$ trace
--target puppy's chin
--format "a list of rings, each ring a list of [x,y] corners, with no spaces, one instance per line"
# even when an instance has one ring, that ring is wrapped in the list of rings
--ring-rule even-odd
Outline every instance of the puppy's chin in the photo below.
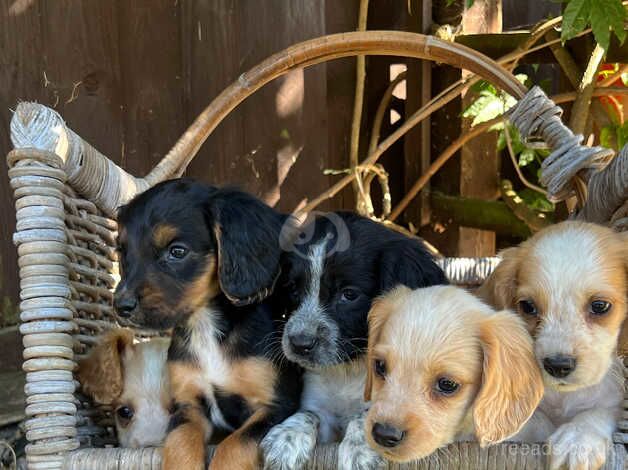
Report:
[[[148,308],[142,307],[139,312],[127,318],[118,317],[119,323],[124,326],[147,328],[157,330],[166,330],[174,327],[191,316],[187,312],[175,313],[170,311],[154,308]]]

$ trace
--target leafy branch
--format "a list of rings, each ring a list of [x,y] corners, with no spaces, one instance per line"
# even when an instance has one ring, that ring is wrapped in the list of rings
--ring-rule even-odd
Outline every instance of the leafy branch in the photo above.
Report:
[[[588,27],[590,25],[596,41],[604,50],[608,50],[612,31],[622,44],[626,37],[626,32],[624,29],[624,22],[626,18],[626,10],[621,0],[564,0],[567,4],[564,10],[562,28],[561,38],[563,42],[573,38]]]

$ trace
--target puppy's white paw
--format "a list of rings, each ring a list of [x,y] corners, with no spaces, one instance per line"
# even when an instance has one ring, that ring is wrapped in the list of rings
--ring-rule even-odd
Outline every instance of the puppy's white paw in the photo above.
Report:
[[[572,423],[568,423],[559,427],[552,435],[549,440],[551,455],[551,461],[550,466],[551,470],[558,470],[563,464],[570,470],[597,470],[602,467],[606,459],[607,452],[611,444],[608,438],[576,424]]]
[[[263,453],[265,470],[298,470],[304,467],[312,455],[316,444],[319,422],[319,418],[314,414],[307,412],[299,412],[290,417],[280,424],[272,428],[263,439],[260,445]]]
[[[338,470],[372,470],[384,468],[385,463],[384,459],[377,454],[368,444],[366,440],[364,426],[364,416],[353,420],[348,425],[345,435],[338,448]]]

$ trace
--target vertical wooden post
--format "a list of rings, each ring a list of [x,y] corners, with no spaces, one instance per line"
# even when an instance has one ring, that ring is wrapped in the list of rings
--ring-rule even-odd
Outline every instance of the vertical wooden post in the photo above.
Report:
[[[461,196],[489,199],[497,199],[499,192],[499,169],[500,163],[496,148],[496,135],[493,133],[480,136],[461,148],[460,187]],[[465,10],[462,21],[462,34],[493,33],[502,32],[502,0],[475,0],[471,8]],[[490,231],[459,227],[458,256],[473,257],[489,256],[495,254],[496,244],[495,233]],[[468,90],[463,97],[463,109],[470,105],[477,96]],[[467,132],[470,126],[470,119],[462,119],[462,133]]]
[[[430,137],[431,121],[428,117],[418,126],[406,134],[404,142],[404,188],[406,192],[421,174],[425,173],[431,162],[431,141]],[[407,64],[406,88],[407,94],[405,111],[407,117],[428,102],[431,98],[432,74],[431,62],[423,61],[409,60]],[[409,31],[429,34],[432,21],[432,0],[410,0],[407,15],[407,27]],[[429,203],[429,183],[420,194],[405,210],[405,222],[421,226],[429,223],[430,216]]]
[[[430,137],[429,148],[430,159],[434,159],[459,136],[461,126],[460,121],[461,100],[456,98],[432,114],[430,121]],[[446,256],[456,256],[458,251],[459,225],[447,214],[442,213],[434,207],[430,207],[430,224],[422,227],[419,234],[435,246]],[[460,164],[459,151],[431,180],[431,189],[450,195],[458,195],[460,186]],[[432,0],[432,10],[431,14],[434,24],[432,28],[442,25],[448,25],[455,29],[461,24],[463,0],[449,3],[444,0]],[[431,63],[431,95],[435,96],[453,83],[460,79],[461,69],[441,64]],[[407,88],[412,89],[410,81]]]

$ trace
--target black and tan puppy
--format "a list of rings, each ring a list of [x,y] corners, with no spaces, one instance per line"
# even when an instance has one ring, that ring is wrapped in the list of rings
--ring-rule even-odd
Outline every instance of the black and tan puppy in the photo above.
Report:
[[[301,390],[301,379],[298,368],[279,358],[271,359],[273,338],[280,336],[280,311],[274,308],[271,293],[280,272],[280,232],[287,219],[252,196],[234,189],[220,189],[188,180],[171,180],[148,190],[121,209],[119,215],[120,229],[119,238],[122,279],[115,295],[115,306],[119,314],[137,324],[160,329],[174,328],[168,359],[174,402],[174,413],[164,448],[163,469],[199,469],[205,466],[205,446],[215,428],[230,433],[218,446],[210,464],[215,469],[252,469],[258,466],[258,442],[270,428],[296,411]]]

